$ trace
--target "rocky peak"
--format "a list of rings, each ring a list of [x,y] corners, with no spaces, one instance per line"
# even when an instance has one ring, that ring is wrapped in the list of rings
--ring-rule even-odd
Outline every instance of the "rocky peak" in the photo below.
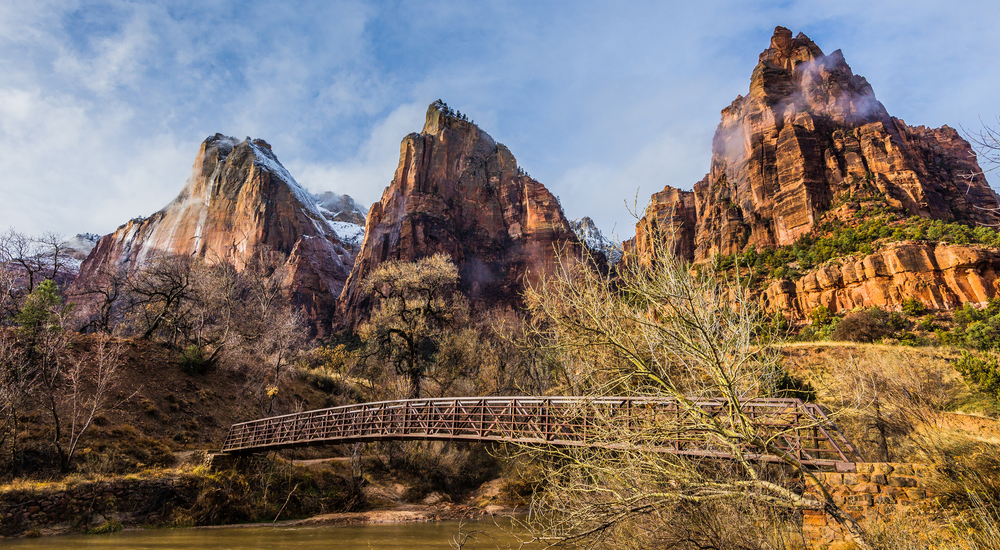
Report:
[[[134,269],[144,265],[160,254],[186,255],[212,262],[226,262],[242,270],[254,256],[268,250],[284,254],[288,260],[284,285],[313,319],[325,318],[331,311],[334,297],[340,293],[355,255],[338,237],[336,228],[323,215],[314,196],[301,187],[279,161],[268,143],[261,139],[238,139],[216,133],[202,142],[185,187],[171,203],[148,218],[136,217],[101,239],[81,266],[78,285],[100,277],[103,268],[122,266]]]
[[[82,261],[87,257],[101,237],[92,233],[80,233],[61,244],[70,256],[76,260]]]
[[[758,63],[751,78],[750,90],[746,98],[739,97],[729,109],[748,103],[762,102],[772,107],[777,125],[794,120],[800,112],[828,117],[840,124],[855,125],[878,121],[889,124],[890,119],[885,109],[875,98],[872,88],[864,78],[853,74],[841,51],[837,50],[828,56],[803,33],[791,39],[791,30],[778,26],[771,41],[771,46],[760,54]]]
[[[321,212],[326,219],[333,221],[352,223],[363,227],[367,216],[368,209],[356,202],[353,198],[346,194],[342,195],[328,191],[314,195],[314,199]]]
[[[346,326],[353,326],[367,314],[368,300],[360,292],[361,281],[382,263],[391,260],[411,261],[440,252],[448,253],[459,267],[462,287],[475,304],[517,303],[524,284],[552,268],[558,259],[555,247],[571,248],[564,253],[569,257],[579,252],[579,244],[555,197],[540,183],[524,173],[509,150],[461,114],[439,100],[429,106],[423,132],[407,135],[401,143],[399,164],[392,181],[379,202],[371,206],[366,224],[364,241],[339,302],[338,311]]]
[[[622,259],[622,245],[609,238],[605,237],[590,217],[585,216],[576,220],[570,221],[570,225],[578,240],[588,248],[593,256],[603,255],[608,264],[613,265]]]
[[[840,50],[827,55],[803,33],[793,37],[791,30],[778,26],[751,76],[749,90],[723,109],[714,140],[709,173],[688,192],[668,186],[654,195],[636,232],[635,254],[652,255],[650,233],[653,228],[672,236],[676,254],[696,262],[708,262],[717,256],[791,245],[831,221],[849,225],[862,222],[859,201],[903,219],[912,216],[971,224],[1000,225],[1000,197],[988,186],[969,144],[951,128],[912,127],[888,114],[865,78],[854,74]]]
[[[793,37],[791,30],[777,26],[768,48],[761,53],[746,96],[739,95],[723,112],[713,142],[713,155],[708,175],[694,186],[693,197],[669,186],[653,197],[646,221],[659,217],[659,223],[676,229],[678,254],[702,263],[719,254],[733,254],[746,249],[789,245],[812,230],[836,201],[859,196],[878,201],[903,215],[973,223],[999,223],[1000,216],[988,208],[1000,204],[982,175],[969,144],[950,128],[930,129],[910,126],[890,116],[865,79],[853,73],[839,50],[827,55],[803,33]]]

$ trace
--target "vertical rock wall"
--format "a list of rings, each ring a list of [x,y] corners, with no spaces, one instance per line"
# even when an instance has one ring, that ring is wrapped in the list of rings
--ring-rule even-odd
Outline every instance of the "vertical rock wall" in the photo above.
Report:
[[[440,252],[450,255],[460,268],[462,288],[476,304],[518,304],[521,289],[552,269],[561,254],[568,258],[578,257],[581,247],[555,197],[540,183],[524,173],[509,150],[472,123],[456,115],[440,102],[430,105],[422,132],[408,135],[401,144],[399,164],[392,182],[385,190],[380,201],[370,208],[363,245],[339,301],[338,314],[345,326],[353,326],[367,314],[368,300],[361,292],[361,281],[382,263],[391,260],[411,261]]]

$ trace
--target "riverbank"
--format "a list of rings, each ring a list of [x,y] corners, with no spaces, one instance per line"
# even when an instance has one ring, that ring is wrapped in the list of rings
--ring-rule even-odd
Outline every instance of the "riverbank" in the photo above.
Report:
[[[105,533],[128,529],[175,527],[217,528],[249,526],[305,526],[419,522],[466,519],[492,514],[501,515],[517,512],[516,506],[503,498],[504,483],[497,478],[455,498],[445,492],[415,493],[416,481],[398,477],[352,474],[349,464],[338,460],[298,464],[281,460],[270,460],[215,472],[199,466],[152,471],[107,478],[68,477],[57,481],[17,482],[0,487],[0,538],[40,537],[72,533]]]

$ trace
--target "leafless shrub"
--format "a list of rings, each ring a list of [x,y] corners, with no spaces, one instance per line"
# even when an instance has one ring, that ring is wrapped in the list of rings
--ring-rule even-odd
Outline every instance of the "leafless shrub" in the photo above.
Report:
[[[81,439],[93,424],[96,417],[112,405],[109,401],[116,392],[121,377],[119,370],[121,366],[122,345],[107,335],[102,334],[93,337],[90,351],[70,357],[70,363],[64,374],[62,393],[62,407],[65,411],[65,428],[56,425],[57,438],[56,443],[65,472],[68,468],[77,452]],[[59,440],[59,432],[65,432],[65,442]]]
[[[558,355],[567,374],[568,388],[593,396],[658,396],[675,401],[680,412],[638,429],[625,430],[614,422],[594,418],[592,447],[527,446],[523,449],[550,468],[545,489],[533,502],[541,538],[587,544],[613,542],[622,547],[655,545],[661,543],[660,519],[682,510],[721,506],[736,510],[767,508],[778,514],[804,509],[823,510],[852,533],[858,547],[867,548],[865,531],[835,503],[833,497],[797,458],[780,449],[774,436],[756,429],[745,404],[749,399],[774,395],[781,373],[775,335],[745,286],[716,277],[709,269],[694,274],[686,264],[667,253],[654,254],[646,261],[627,261],[614,279],[584,267],[569,267],[526,293],[538,341]],[[651,451],[644,442],[680,437],[700,448],[728,453],[730,461],[708,460]],[[807,477],[819,487],[819,498],[803,495],[793,480]],[[694,401],[705,398],[720,399],[726,404],[721,412],[711,414]],[[773,468],[751,456],[754,451],[780,457],[785,468]],[[680,546],[696,547],[695,541]]]
[[[15,331],[0,327],[0,451],[6,451],[0,461],[9,461],[11,472],[18,470],[15,462],[18,452],[18,435],[22,413],[35,385],[36,380],[23,345],[18,340]]]
[[[976,131],[968,131],[964,132],[976,151],[979,162],[990,167],[985,170],[990,171],[1000,168],[1000,128],[1000,116],[996,120],[997,126],[991,126],[984,121],[980,130]]]
[[[32,236],[10,229],[0,236],[0,265],[18,268],[24,279],[25,293],[30,294],[38,283],[46,279],[56,280],[65,270],[69,257],[63,244],[64,240],[61,235],[49,232],[39,237]]]

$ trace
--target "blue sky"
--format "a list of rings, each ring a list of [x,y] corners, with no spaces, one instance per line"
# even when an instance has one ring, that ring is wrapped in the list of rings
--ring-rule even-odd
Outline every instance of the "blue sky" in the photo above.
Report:
[[[688,189],[707,172],[712,138],[721,110],[748,87],[751,71],[777,24],[806,33],[827,53],[840,48],[855,72],[866,77],[889,112],[911,124],[975,128],[1000,114],[1000,57],[995,46],[1000,13],[995,1],[910,2],[842,0],[834,3],[721,1],[689,2],[494,1],[298,2],[173,1],[169,2],[0,1],[0,230],[10,226],[26,232],[107,233],[134,216],[151,214],[171,200],[184,185],[200,141],[213,133],[264,138],[298,181],[311,190],[347,193],[366,204],[377,201],[395,171],[401,138],[421,128],[427,104],[439,97],[468,115],[513,152],[521,165],[559,197],[569,218],[591,215],[603,230],[628,238],[634,222],[625,203],[644,200],[667,184]]]

